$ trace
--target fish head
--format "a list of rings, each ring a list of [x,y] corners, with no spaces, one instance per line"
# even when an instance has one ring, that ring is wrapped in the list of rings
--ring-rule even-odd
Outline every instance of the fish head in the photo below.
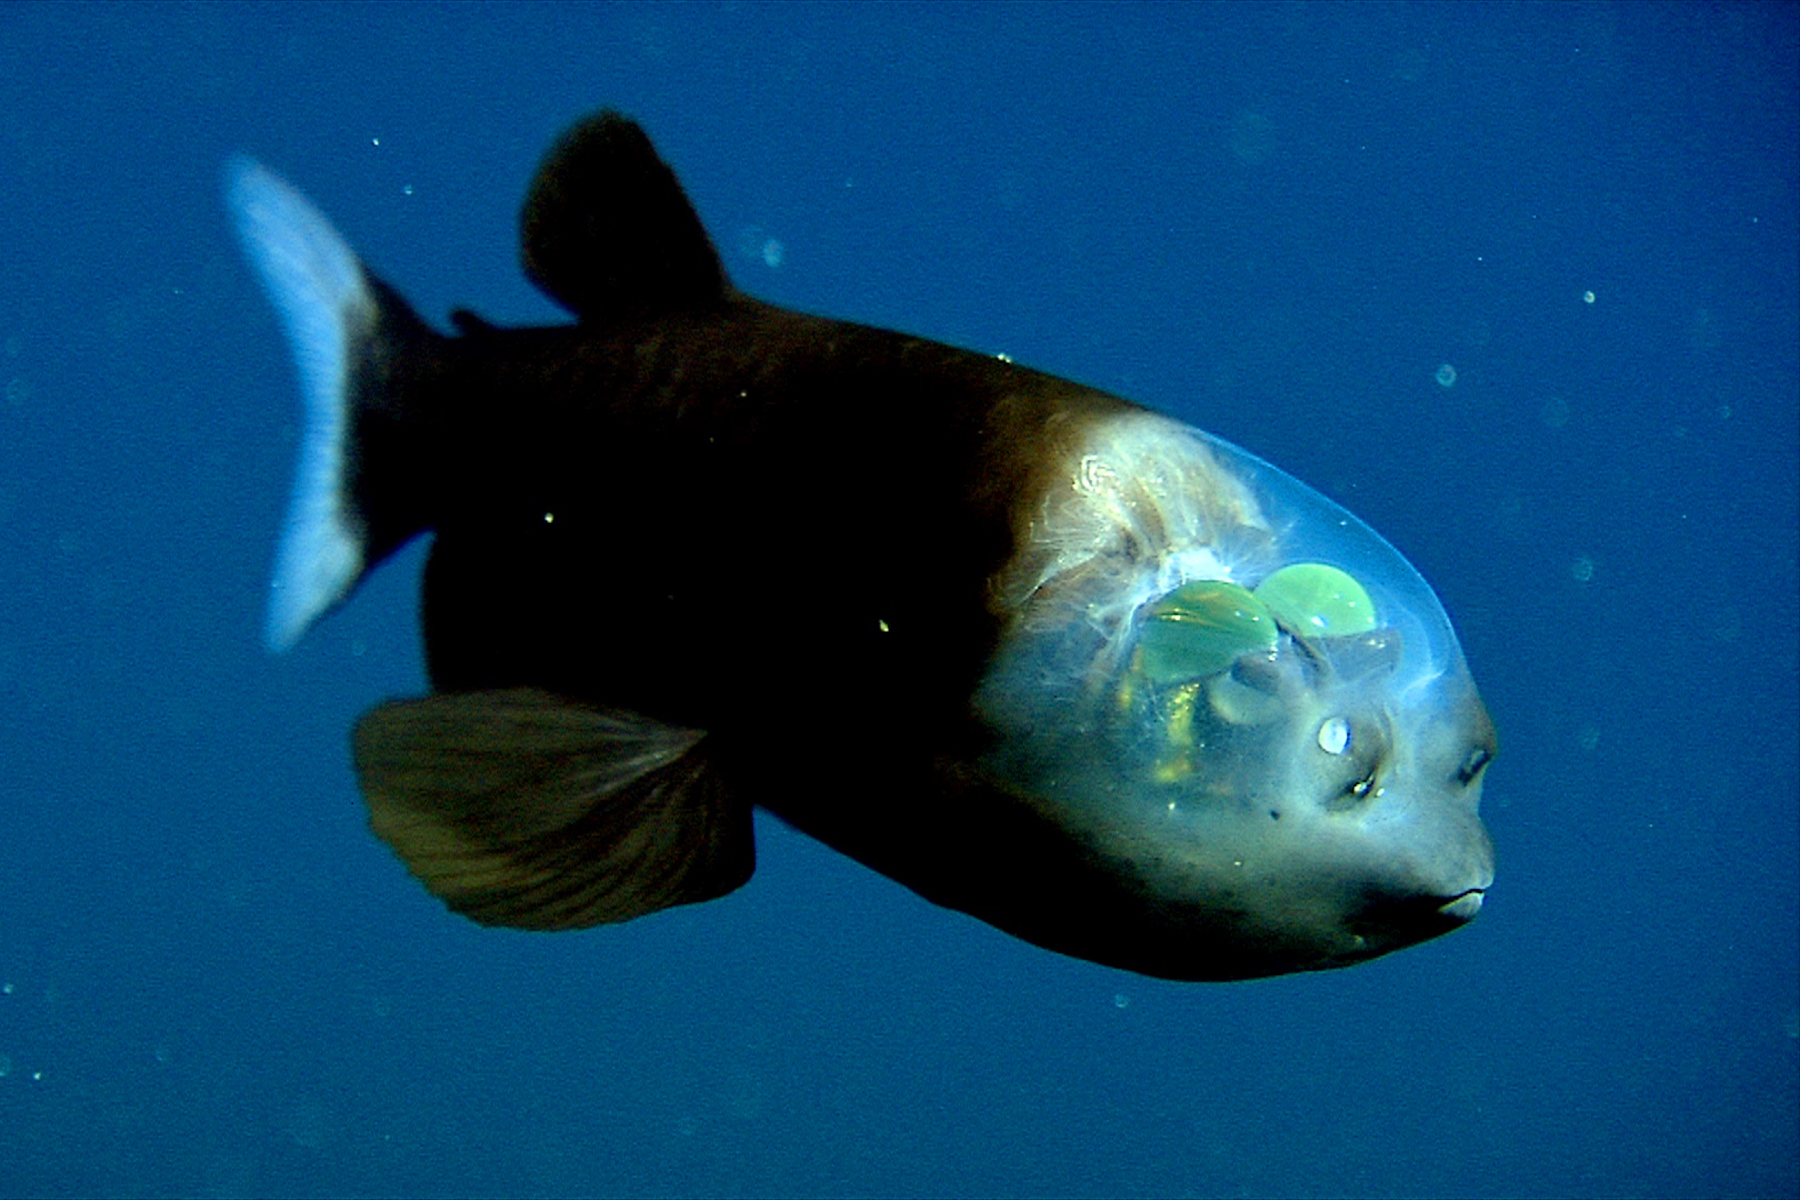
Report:
[[[1440,935],[1474,917],[1493,878],[1493,847],[1478,812],[1483,777],[1497,739],[1442,604],[1407,561],[1368,527],[1319,493],[1232,445],[1162,417],[1136,413],[1097,424],[1020,522],[1019,549],[996,590],[1011,623],[975,702],[994,736],[981,769],[1079,842],[1095,874],[1111,880],[1134,915],[1111,924],[1135,931],[1093,958],[1177,978],[1234,978],[1347,965]]]

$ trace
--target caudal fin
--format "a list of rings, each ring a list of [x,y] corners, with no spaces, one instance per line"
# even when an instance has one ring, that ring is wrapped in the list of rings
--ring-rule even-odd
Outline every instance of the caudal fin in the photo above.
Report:
[[[406,360],[406,342],[435,338],[391,290],[369,275],[329,220],[299,191],[253,160],[236,159],[227,168],[228,199],[241,241],[265,286],[289,338],[300,376],[305,415],[299,466],[276,559],[266,631],[267,645],[278,652],[294,644],[318,617],[345,598],[369,566],[419,530],[415,524],[383,518],[359,497],[370,465],[361,461],[362,429],[371,411],[397,421],[403,412],[395,364]]]

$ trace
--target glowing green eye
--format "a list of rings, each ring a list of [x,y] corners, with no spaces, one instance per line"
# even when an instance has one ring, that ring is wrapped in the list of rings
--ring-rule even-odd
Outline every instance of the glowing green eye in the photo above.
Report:
[[[1278,636],[1275,622],[1264,603],[1243,587],[1222,581],[1194,581],[1177,588],[1149,608],[1139,641],[1141,670],[1155,683],[1162,684],[1198,678],[1225,670],[1240,656],[1251,651],[1272,649]]]
[[[1296,563],[1280,569],[1269,576],[1255,589],[1255,595],[1282,624],[1305,636],[1348,636],[1368,632],[1376,628],[1374,605],[1364,588],[1349,574],[1337,568],[1317,563]]]

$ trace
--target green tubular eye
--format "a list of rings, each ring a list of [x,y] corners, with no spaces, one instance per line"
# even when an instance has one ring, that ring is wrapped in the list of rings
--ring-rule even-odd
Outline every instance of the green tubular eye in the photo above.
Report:
[[[1276,623],[1264,602],[1243,587],[1223,581],[1207,580],[1186,583],[1156,602],[1147,613],[1139,643],[1141,669],[1157,685],[1204,677],[1224,670],[1245,653],[1273,648],[1277,635]]]
[[[1369,632],[1376,628],[1374,605],[1366,591],[1356,579],[1340,569],[1320,563],[1298,563],[1281,568],[1262,581],[1255,590],[1255,594],[1280,623],[1305,636],[1343,637]]]

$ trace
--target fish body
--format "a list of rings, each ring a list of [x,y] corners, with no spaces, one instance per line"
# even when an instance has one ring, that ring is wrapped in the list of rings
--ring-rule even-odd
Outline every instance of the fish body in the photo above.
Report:
[[[899,333],[782,310],[735,290],[678,183],[635,123],[609,112],[577,125],[550,154],[528,195],[523,218],[526,274],[577,318],[569,325],[508,330],[461,312],[449,337],[424,324],[296,190],[253,162],[233,165],[229,196],[243,237],[294,343],[308,415],[302,460],[271,599],[269,642],[287,647],[389,554],[429,532],[421,611],[431,695],[380,705],[357,725],[355,760],[375,830],[448,906],[484,923],[541,929],[582,928],[727,894],[751,876],[755,804],[925,896],[1048,948],[1146,974],[1181,979],[1232,979],[1346,965],[1446,932],[1473,916],[1492,877],[1492,850],[1476,809],[1494,735],[1441,604],[1388,543],[1320,495],[1229,444],[1121,399],[999,359]]]

